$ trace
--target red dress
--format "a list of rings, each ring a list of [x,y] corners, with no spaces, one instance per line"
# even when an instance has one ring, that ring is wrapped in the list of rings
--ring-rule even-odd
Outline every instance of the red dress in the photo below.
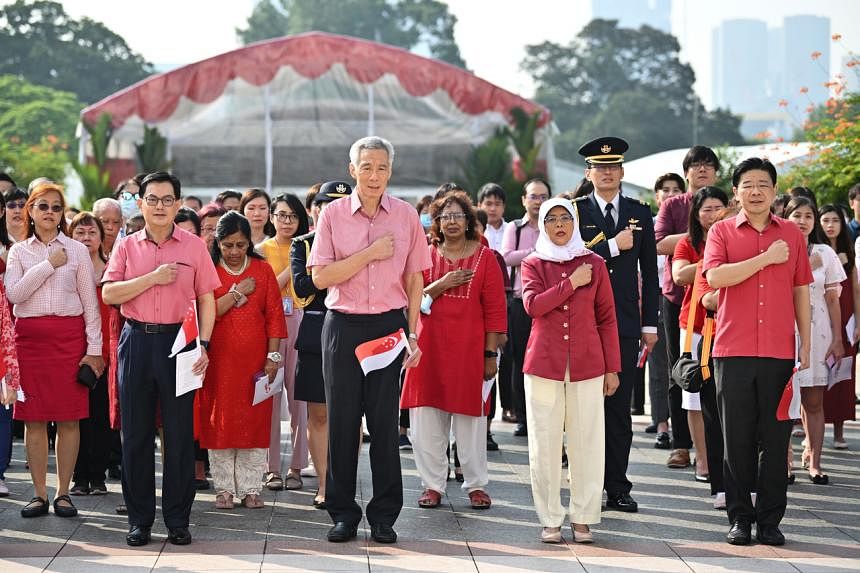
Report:
[[[506,302],[501,270],[491,250],[480,244],[474,254],[467,258],[452,263],[440,255],[435,247],[430,246],[431,267],[423,273],[425,286],[441,278],[450,271],[460,269],[474,269],[475,273],[469,283],[446,291],[433,302],[430,315],[421,314],[417,331],[422,357],[418,366],[407,371],[401,398],[401,409],[425,406],[433,407],[446,412],[474,416],[487,415],[490,403],[483,403],[482,391],[485,333],[490,332],[503,333],[507,331]]]
[[[824,395],[824,406],[825,423],[841,422],[856,419],[855,394],[855,369],[852,363],[850,379],[836,383],[831,389],[826,391]],[[856,348],[851,346],[845,333],[845,328],[854,311],[854,295],[851,283],[853,273],[848,273],[848,278],[841,283],[840,303],[841,317],[845,355],[852,357],[852,362],[856,361]]]
[[[210,341],[208,365],[203,386],[197,393],[197,404],[195,420],[195,433],[203,449],[229,449],[268,448],[272,414],[272,400],[265,400],[255,406],[251,405],[254,392],[253,379],[265,366],[269,338],[287,338],[286,326],[278,283],[270,265],[261,259],[251,258],[247,268],[240,276],[230,275],[220,264],[216,268],[222,284],[213,292],[216,300],[226,294],[234,283],[238,283],[248,277],[253,277],[256,282],[255,291],[248,296],[248,302],[239,308],[233,307],[216,320]]]

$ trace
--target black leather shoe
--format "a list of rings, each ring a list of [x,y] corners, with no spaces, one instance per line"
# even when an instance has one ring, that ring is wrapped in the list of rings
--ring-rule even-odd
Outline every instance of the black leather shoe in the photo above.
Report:
[[[487,451],[498,451],[499,447],[498,443],[493,439],[493,434],[489,433],[487,435]]]
[[[524,437],[528,435],[527,425],[524,423],[517,423],[513,432],[513,436],[520,437]]]
[[[147,545],[150,541],[151,533],[151,527],[145,526],[138,526],[136,525],[131,527],[126,537],[127,545],[135,547]]]
[[[632,408],[631,409],[631,415],[644,415],[644,407],[634,407]]]
[[[65,518],[74,517],[78,514],[78,510],[73,504],[69,496],[67,495],[61,495],[56,498],[53,503],[54,513],[56,516]],[[57,503],[62,501],[65,502],[69,505],[60,505]]]
[[[665,432],[658,432],[654,444],[654,448],[659,449],[670,449],[671,446],[669,433]]]
[[[638,512],[638,503],[627,493],[607,493],[607,508],[625,512]]]
[[[392,526],[384,524],[373,524],[371,527],[371,535],[372,539],[379,543],[390,544],[395,543],[397,539],[397,535]]]
[[[27,505],[20,510],[21,517],[26,518],[36,517],[48,514],[49,509],[49,505],[46,499],[39,497],[33,497]]]
[[[174,545],[187,545],[191,543],[192,537],[187,527],[177,527],[173,528],[168,528],[168,541]]]
[[[653,434],[657,433],[657,425],[655,424],[651,424],[647,426],[646,427],[644,431],[649,434]]]
[[[781,546],[785,544],[785,538],[777,526],[771,525],[758,525],[757,530],[756,537],[759,542],[766,545]]]
[[[208,480],[204,479],[200,479],[194,478],[194,484],[195,490],[209,490],[211,486]]]
[[[733,524],[729,532],[726,537],[727,543],[734,545],[748,545],[751,540],[751,522],[743,519],[738,519]]]
[[[327,535],[328,541],[337,543],[349,541],[357,536],[357,527],[346,522],[336,522],[334,526],[329,531]]]

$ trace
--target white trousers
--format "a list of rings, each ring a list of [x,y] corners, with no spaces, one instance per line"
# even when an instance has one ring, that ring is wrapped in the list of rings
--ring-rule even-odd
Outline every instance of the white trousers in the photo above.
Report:
[[[410,421],[414,459],[424,487],[441,493],[445,492],[449,466],[449,460],[446,452],[452,427],[457,446],[457,451],[464,479],[462,488],[469,492],[485,489],[488,483],[488,477],[486,443],[487,421],[485,416],[470,416],[450,413],[431,407],[410,408]]]
[[[297,351],[293,346],[303,314],[302,309],[294,309],[293,314],[285,316],[287,326],[288,338],[282,339],[278,350],[283,357],[284,381],[284,390],[272,396],[272,414],[270,432],[270,445],[268,451],[268,472],[281,473],[281,420],[286,418],[287,412],[283,412],[283,402],[286,397],[291,429],[291,454],[289,468],[300,470],[308,466],[307,403],[294,398]]]
[[[210,464],[216,493],[226,492],[240,499],[250,494],[259,494],[261,487],[260,476],[266,465],[267,450],[263,448],[251,448],[247,449],[209,449]]]
[[[563,524],[566,512],[561,503],[561,463],[563,434],[567,434],[567,452],[571,493],[568,511],[571,523],[584,524],[600,524],[605,458],[603,376],[576,382],[550,380],[525,373],[524,379],[528,432],[529,460],[533,499],[540,523],[544,527],[558,527]]]

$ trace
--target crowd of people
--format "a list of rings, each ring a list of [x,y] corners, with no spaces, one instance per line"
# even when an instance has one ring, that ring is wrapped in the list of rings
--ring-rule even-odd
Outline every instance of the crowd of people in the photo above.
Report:
[[[513,436],[527,438],[532,492],[542,543],[560,543],[566,518],[576,543],[591,543],[604,509],[639,511],[627,473],[635,415],[643,413],[647,369],[654,448],[669,450],[667,468],[693,468],[692,479],[709,484],[713,508],[728,511],[730,544],[750,544],[754,522],[759,543],[781,546],[787,486],[795,481],[791,431],[804,435],[801,462],[813,484],[829,483],[822,458],[826,424],[833,424],[833,447],[845,449],[844,422],[855,418],[854,359],[860,328],[860,298],[855,249],[860,222],[860,184],[848,193],[853,214],[835,204],[818,206],[813,191],[801,187],[778,197],[776,168],[766,159],[748,158],[732,167],[731,190],[715,186],[721,165],[713,149],[691,147],[678,172],[655,180],[656,218],[647,203],[623,194],[625,140],[613,137],[596,138],[579,148],[587,169],[578,188],[553,197],[550,181],[536,177],[521,185],[522,218],[504,221],[510,193],[492,181],[473,191],[448,182],[413,206],[387,192],[396,154],[390,141],[370,136],[352,144],[347,171],[355,184],[334,180],[312,186],[305,198],[255,189],[222,192],[209,204],[182,192],[180,179],[167,172],[140,174],[83,212],[68,206],[62,185],[38,178],[25,191],[1,174],[0,363],[0,496],[10,495],[3,475],[11,459],[13,420],[22,426],[34,497],[20,510],[23,518],[78,515],[73,496],[107,494],[106,475],[121,476],[129,546],[147,545],[156,516],[155,443],[162,459],[162,514],[171,544],[191,543],[190,513],[196,490],[214,488],[216,510],[263,508],[265,490],[302,489],[304,475],[318,476],[313,505],[330,513],[329,542],[354,539],[363,511],[356,501],[356,472],[362,441],[368,440],[374,494],[364,510],[376,542],[395,543],[394,526],[404,502],[399,450],[411,448],[424,491],[414,502],[426,510],[440,506],[453,470],[475,511],[492,508],[486,452],[499,450],[490,426],[496,417],[515,424]],[[782,419],[777,406],[793,375],[803,397],[800,420]],[[47,476],[50,447],[56,451],[56,491],[50,503]],[[290,459],[281,457],[281,420],[290,421]],[[568,467],[570,506],[562,506],[562,470]],[[380,355],[364,361],[357,348],[380,344]],[[260,381],[277,389],[268,399],[254,399]],[[197,377],[203,385],[187,390],[185,379]]]

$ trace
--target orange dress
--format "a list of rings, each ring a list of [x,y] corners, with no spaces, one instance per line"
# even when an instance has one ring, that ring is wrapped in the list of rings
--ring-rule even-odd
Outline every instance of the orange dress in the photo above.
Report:
[[[244,272],[237,276],[230,274],[219,264],[216,268],[222,284],[213,292],[216,300],[227,293],[234,283],[238,283],[248,277],[253,277],[256,282],[255,291],[248,296],[248,302],[239,308],[233,307],[216,320],[209,346],[209,361],[203,386],[197,393],[197,405],[195,419],[195,433],[203,449],[226,449],[269,448],[272,401],[266,400],[255,406],[251,405],[254,392],[253,378],[262,371],[265,364],[269,338],[286,338],[287,332],[277,280],[270,265],[263,260],[253,257]]]

